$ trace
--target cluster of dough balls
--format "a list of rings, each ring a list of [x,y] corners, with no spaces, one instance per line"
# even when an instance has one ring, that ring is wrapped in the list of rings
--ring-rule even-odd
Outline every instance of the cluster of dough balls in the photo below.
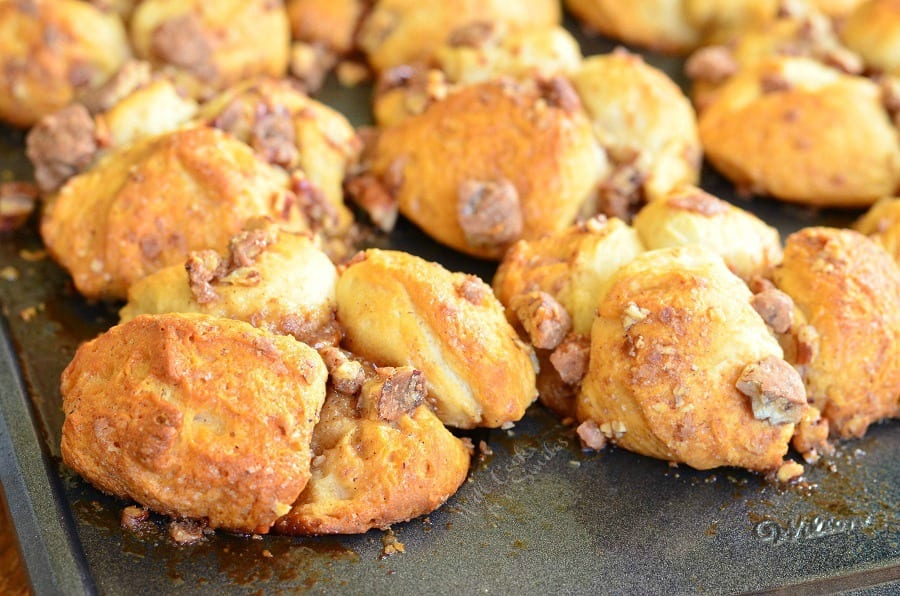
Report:
[[[467,477],[472,446],[446,428],[510,427],[536,398],[536,358],[530,346],[520,339],[490,287],[481,280],[404,253],[371,249],[338,270],[309,235],[289,232],[270,221],[256,220],[230,241],[228,252],[194,251],[184,264],[166,267],[132,285],[118,325],[81,347],[63,375],[63,461],[101,489],[167,515],[200,520],[209,527],[243,532],[299,534],[359,533],[429,513],[447,500]]]
[[[702,469],[736,466],[789,478],[801,470],[783,459],[791,445],[810,462],[832,449],[827,439],[859,437],[875,421],[900,416],[900,346],[900,269],[883,248],[858,232],[833,228],[807,228],[788,236],[783,251],[778,232],[750,214],[696,188],[684,187],[643,208],[630,227],[618,219],[595,218],[557,234],[515,244],[502,261],[492,284],[510,319],[534,345],[543,368],[538,380],[541,401],[574,425],[585,446],[597,449],[610,442],[632,451]]]

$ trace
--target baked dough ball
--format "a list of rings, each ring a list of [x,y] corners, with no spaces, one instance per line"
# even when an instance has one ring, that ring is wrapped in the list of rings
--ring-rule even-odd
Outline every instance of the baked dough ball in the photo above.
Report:
[[[647,205],[635,217],[633,224],[646,249],[656,249],[695,244],[699,244],[720,255],[732,272],[748,282],[756,276],[768,277],[772,268],[781,261],[782,247],[778,231],[750,213],[715,197],[696,187],[683,187],[674,190],[662,198]]]
[[[519,420],[536,397],[533,351],[520,340],[504,315],[503,307],[486,284],[476,277],[448,271],[438,264],[405,253],[372,249],[356,257],[341,275],[337,285],[338,320],[344,329],[346,348],[380,365],[411,366],[423,372],[427,380],[429,397],[439,418],[446,424],[460,428],[497,427]]]
[[[69,180],[59,192],[48,199],[39,228],[49,253],[72,275],[77,291],[91,298],[125,298],[128,287],[142,277],[167,266],[184,262],[189,252],[203,249],[224,250],[232,236],[240,231],[247,218],[268,215],[278,224],[303,232],[307,227],[306,218],[297,206],[296,198],[287,188],[287,175],[259,159],[250,147],[220,131],[203,127],[181,129],[161,136],[148,138],[104,156],[88,171]]]
[[[883,198],[876,203],[853,225],[856,230],[867,235],[886,250],[894,259],[896,263],[900,266],[900,198]]]
[[[797,313],[785,351],[803,375],[811,404],[815,405],[829,422],[832,434],[842,438],[861,437],[870,424],[881,419],[900,416],[900,270],[892,259],[869,239],[855,231],[821,227],[804,229],[787,237],[783,263],[774,270],[774,283],[794,300]]]
[[[354,48],[355,32],[366,5],[365,0],[287,0],[286,5],[287,13],[293,38],[312,45],[319,45],[339,55],[350,53]]]
[[[720,38],[735,30],[769,20],[777,14],[779,3],[775,0],[637,0],[627,2],[617,0],[566,0],[565,6],[587,24],[607,36],[633,44],[665,52],[682,53],[712,39]]]
[[[284,76],[287,71],[290,31],[286,12],[282,0],[221,0],[214,2],[199,0],[143,0],[136,9],[130,23],[131,40],[137,55],[174,76],[181,87],[194,97],[204,98],[241,80],[256,75]]]
[[[846,75],[806,58],[772,58],[739,73],[721,88],[717,99],[700,114],[700,133],[706,155],[715,167],[740,187],[758,194],[769,194],[785,201],[820,206],[865,206],[884,196],[894,194],[900,174],[900,147],[895,129],[881,101],[881,89],[866,78]]]
[[[559,24],[561,20],[561,8],[556,0],[523,0],[515,3],[502,0],[449,0],[442,2],[422,2],[415,0],[377,0],[362,22],[357,39],[358,44],[376,71],[382,71],[394,66],[428,60],[436,49],[448,41],[455,30],[478,23],[502,26],[510,32],[517,30],[546,27]]]
[[[752,306],[749,288],[727,269],[720,257],[698,245],[645,252],[615,273],[599,299],[591,336],[590,364],[577,399],[577,419],[598,429],[609,439],[627,450],[703,469],[729,465],[767,473],[780,467],[795,427],[807,408],[804,388],[797,371],[783,360],[781,347]]]
[[[167,516],[206,519],[210,527],[265,534],[279,516],[284,515],[308,482],[311,436],[325,397],[327,370],[317,352],[290,337],[271,335],[243,322],[196,314],[170,314],[138,317],[81,346],[62,376],[61,389],[65,419],[62,430],[63,461],[102,491],[137,502]]]
[[[506,33],[502,27],[477,22],[455,32],[447,43],[437,48],[428,65],[403,65],[391,68],[380,75],[374,99],[374,113],[377,124],[382,127],[392,126],[410,116],[422,113],[432,101],[441,99],[466,85],[503,77],[511,77],[516,79],[547,78],[573,71],[580,66],[582,57],[578,43],[567,30],[560,26],[545,27]]]
[[[675,83],[659,70],[645,63],[640,56],[624,51],[616,51],[611,54],[587,58],[580,69],[571,74],[571,79],[590,119],[595,136],[606,152],[610,167],[603,175],[598,194],[598,211],[627,221],[644,202],[655,199],[680,184],[697,184],[702,154],[695,113],[689,101]]]
[[[572,319],[572,328],[575,333],[586,334],[590,332],[600,288],[618,268],[636,257],[644,248],[635,230],[620,220],[601,216],[573,225],[561,232],[529,241],[520,241],[513,245],[500,263],[493,281],[493,288],[500,302],[506,306],[508,318],[516,322],[517,316],[511,306],[516,297],[535,291],[541,291],[549,294],[562,304]]]
[[[322,344],[336,344],[340,334],[335,322],[335,287],[338,271],[310,236],[289,233],[264,220],[251,220],[245,230],[231,239],[227,256],[208,250],[191,253],[186,263],[167,267],[145,277],[128,288],[128,303],[120,310],[120,321],[124,323],[141,314],[154,314],[170,312],[198,312],[245,321],[270,332],[292,335],[299,340],[316,347]]]
[[[0,119],[21,127],[31,126],[40,118],[67,105],[81,94],[104,83],[131,55],[126,34],[120,18],[116,15],[105,13],[87,3],[73,0],[6,0],[0,3]]]
[[[283,79],[257,78],[239,83],[203,106],[199,117],[211,125],[224,130],[253,147],[263,159],[292,173],[292,189],[302,202],[314,226],[332,233],[344,232],[352,222],[352,215],[344,204],[343,181],[348,170],[358,159],[361,143],[350,123],[342,114],[305,94]]]
[[[475,256],[497,259],[516,239],[531,239],[563,229],[572,223],[596,182],[600,158],[587,120],[572,87],[560,77],[546,82],[497,80],[468,86],[429,106],[424,112],[382,131],[373,150],[371,172],[398,201],[400,212],[439,242]]]
[[[337,392],[330,392],[313,435],[311,479],[289,513],[277,521],[274,531],[285,534],[346,534],[363,533],[373,528],[382,528],[432,512],[454,494],[466,477],[470,461],[469,450],[463,442],[448,431],[426,404],[420,404],[398,414],[392,419],[379,414],[364,385],[363,395],[356,397]]]
[[[900,3],[896,0],[869,0],[862,3],[846,20],[841,29],[841,38],[848,47],[861,55],[867,66],[876,71],[900,76]]]

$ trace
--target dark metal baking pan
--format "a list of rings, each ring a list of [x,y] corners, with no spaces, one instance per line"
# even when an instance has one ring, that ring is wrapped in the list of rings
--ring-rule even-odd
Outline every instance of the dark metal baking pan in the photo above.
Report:
[[[494,454],[474,465],[468,481],[444,507],[428,516],[392,528],[406,552],[383,557],[384,531],[357,536],[302,539],[279,537],[250,538],[219,533],[200,545],[177,546],[167,538],[161,519],[154,530],[140,537],[120,528],[121,501],[103,495],[61,465],[58,454],[62,414],[57,379],[80,342],[95,335],[116,320],[112,307],[87,303],[73,292],[66,275],[48,259],[39,259],[41,246],[33,224],[0,240],[0,269],[14,267],[18,280],[0,279],[0,297],[6,319],[0,349],[0,476],[34,589],[38,594],[284,592],[297,591],[363,593],[710,593],[761,592],[803,594],[838,592],[896,593],[900,579],[900,422],[876,424],[864,439],[841,444],[838,454],[808,469],[804,485],[781,489],[753,474],[731,469],[700,472],[613,449],[594,454],[582,453],[572,433],[537,405],[513,430],[479,431],[473,438],[487,441]],[[807,224],[843,225],[859,214],[791,208],[766,199],[743,200],[714,172],[705,172],[702,186],[759,214],[786,234]],[[490,279],[492,267],[436,245],[403,220],[388,244]],[[323,97],[359,121],[367,116],[365,92],[330,88]],[[6,132],[2,165],[20,175],[28,172],[21,155],[21,133]],[[648,60],[680,78],[680,61],[649,55]],[[609,42],[590,38],[583,45],[586,54],[609,50]]]

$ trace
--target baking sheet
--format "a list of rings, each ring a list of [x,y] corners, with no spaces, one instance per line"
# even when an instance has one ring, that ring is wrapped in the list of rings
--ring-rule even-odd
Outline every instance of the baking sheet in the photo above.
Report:
[[[114,307],[84,302],[72,289],[67,276],[42,253],[34,222],[24,230],[0,239],[0,270],[11,266],[19,274],[16,281],[0,280],[0,296],[6,321],[0,348],[0,475],[36,593],[192,593],[309,591],[359,593],[665,593],[779,591],[816,594],[850,589],[889,594],[900,579],[900,422],[876,424],[864,439],[841,444],[838,454],[807,470],[806,484],[782,489],[755,475],[731,468],[700,473],[612,448],[600,453],[581,453],[576,437],[537,405],[513,430],[478,431],[470,435],[491,445],[494,454],[474,464],[468,480],[440,511],[392,528],[406,552],[384,557],[385,532],[375,531],[359,536],[300,539],[280,537],[248,538],[219,533],[203,544],[176,547],[166,536],[164,520],[155,517],[156,529],[140,537],[119,528],[119,515],[125,503],[101,494],[59,463],[61,416],[58,377],[80,342],[96,335],[115,321]],[[702,186],[759,214],[786,234],[806,224],[847,224],[857,213],[806,210],[763,199],[741,200],[715,172],[705,171]],[[490,279],[493,267],[438,246],[403,220],[386,244]],[[322,97],[359,122],[367,118],[364,91],[347,92],[332,85]],[[21,155],[22,133],[0,132],[0,163],[16,177],[28,174]],[[680,61],[651,55],[648,60],[680,78]],[[596,37],[582,42],[586,54],[609,50],[613,45]]]

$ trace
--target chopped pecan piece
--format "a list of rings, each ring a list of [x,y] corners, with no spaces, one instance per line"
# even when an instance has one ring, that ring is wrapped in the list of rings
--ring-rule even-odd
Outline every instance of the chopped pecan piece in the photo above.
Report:
[[[762,93],[766,94],[780,92],[790,90],[793,86],[791,82],[780,72],[767,72],[769,73],[764,73],[760,80],[760,85]]]
[[[455,288],[458,295],[472,304],[477,306],[481,304],[485,298],[491,294],[491,289],[478,277],[471,275],[467,275],[463,281],[459,284]]]
[[[792,445],[796,451],[800,453],[808,463],[814,463],[823,454],[831,454],[834,450],[833,445],[828,441],[829,433],[829,421],[822,417],[818,408],[809,406],[806,413],[797,425],[792,440]]]
[[[350,359],[345,351],[332,346],[321,349],[320,354],[327,367],[333,385],[336,390],[351,395],[356,394],[362,386],[365,380],[364,368],[360,362]]]
[[[34,210],[38,195],[38,191],[35,185],[27,182],[2,182],[0,186],[0,232],[5,232],[17,229],[23,225]]]
[[[488,21],[475,21],[459,27],[452,31],[448,39],[448,45],[455,47],[464,47],[479,48],[484,46],[498,35],[498,31],[494,22]]]
[[[466,241],[470,246],[479,247],[502,246],[520,238],[524,225],[524,221],[517,190],[509,180],[503,179],[498,181],[483,181],[469,180],[462,183],[458,190],[457,218]]]
[[[203,250],[190,253],[185,265],[188,275],[190,288],[198,304],[206,304],[216,301],[219,297],[212,285],[213,281],[218,277],[221,260],[219,256],[214,250]]]
[[[62,186],[68,179],[84,170],[93,160],[98,149],[95,133],[95,123],[87,109],[83,105],[75,103],[41,119],[31,130],[26,137],[26,153],[35,168],[35,179],[40,189],[47,194],[53,192]]]
[[[789,295],[773,287],[755,294],[751,299],[751,304],[767,324],[777,333],[786,333],[793,325],[794,304]]]
[[[137,89],[149,83],[151,79],[151,64],[145,61],[130,60],[123,65],[116,74],[100,87],[89,90],[79,96],[79,101],[93,114],[104,112],[110,109]]]
[[[142,531],[145,527],[149,519],[149,509],[133,505],[123,508],[120,523],[121,527],[135,533]]]
[[[259,110],[251,132],[250,144],[257,153],[269,163],[283,167],[287,169],[295,165],[299,157],[299,151],[296,144],[294,123],[290,113],[282,106],[276,106],[272,109],[264,108]]]
[[[427,390],[424,374],[420,371],[408,366],[403,367],[384,367],[377,370],[376,376],[366,381],[362,388],[362,399],[375,408],[379,418],[386,421],[395,421],[402,415],[410,413],[423,403]]]
[[[154,30],[151,37],[151,51],[159,59],[175,66],[186,69],[205,81],[211,81],[217,75],[217,69],[212,59],[214,52],[214,41],[212,32],[207,31],[200,16],[194,13],[188,13],[165,21]]]
[[[178,545],[189,544],[193,544],[203,540],[206,533],[212,531],[199,521],[182,519],[183,520],[173,520],[169,523],[168,530],[170,536]]]
[[[383,231],[390,232],[396,224],[399,209],[397,200],[377,176],[370,173],[365,173],[349,179],[346,183],[346,190],[353,202],[363,209],[375,225]]]
[[[587,372],[590,353],[590,340],[588,336],[572,334],[565,338],[551,354],[549,358],[552,365],[559,375],[562,381],[569,385],[575,385],[581,382]]]
[[[332,230],[338,226],[339,216],[337,209],[328,199],[322,190],[315,185],[298,169],[291,174],[290,187],[300,211],[304,214],[311,230],[315,231],[324,230]]]
[[[581,442],[583,449],[595,450],[598,451],[603,449],[607,443],[607,438],[598,426],[593,420],[586,420],[576,428],[576,432]]]
[[[770,356],[760,361],[750,364],[744,368],[736,384],[737,390],[751,398],[751,404],[755,418],[759,420],[767,420],[774,425],[799,422],[803,417],[807,404],[806,390],[799,373],[789,364],[780,358]]]
[[[717,84],[721,83],[735,74],[739,67],[733,53],[727,46],[715,45],[702,48],[694,52],[685,63],[685,72],[690,79]]]
[[[668,200],[668,204],[673,207],[687,211],[690,211],[708,217],[725,214],[728,208],[726,203],[703,191],[697,190],[698,191],[683,193]]]
[[[542,291],[533,291],[514,296],[510,302],[511,309],[515,312],[518,319],[529,336],[532,343],[535,347],[543,349],[555,349],[562,341],[571,328],[572,324],[571,317],[563,306],[551,295]]]
[[[580,98],[569,80],[561,76],[555,76],[547,79],[543,79],[538,82],[541,93],[548,105],[555,107],[567,112],[572,113],[579,111],[581,108],[581,103]]]
[[[646,201],[643,185],[647,175],[640,163],[640,152],[629,148],[607,148],[607,154],[614,167],[610,175],[598,184],[598,212],[611,217],[617,217],[627,222],[631,221],[633,217]]]

